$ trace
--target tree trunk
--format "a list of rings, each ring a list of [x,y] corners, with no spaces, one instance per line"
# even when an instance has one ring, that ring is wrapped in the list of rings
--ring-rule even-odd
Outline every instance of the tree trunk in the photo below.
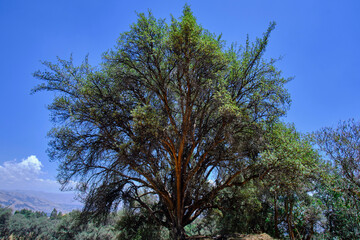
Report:
[[[185,240],[186,238],[184,227],[179,224],[175,225],[172,229],[171,234],[171,239],[174,240]]]
[[[309,233],[306,239],[307,240],[311,240],[314,233],[314,223],[316,222],[312,221],[311,221]]]
[[[279,235],[278,220],[278,215],[277,200],[277,195],[275,191],[274,200],[274,206],[275,212],[274,216],[275,232],[275,237],[278,238],[279,238],[280,233]]]
[[[285,201],[286,220],[288,227],[288,231],[289,237],[291,240],[295,240],[295,236],[293,231],[292,222],[292,212],[293,204],[291,200],[287,199]],[[290,207],[289,205],[290,203]]]

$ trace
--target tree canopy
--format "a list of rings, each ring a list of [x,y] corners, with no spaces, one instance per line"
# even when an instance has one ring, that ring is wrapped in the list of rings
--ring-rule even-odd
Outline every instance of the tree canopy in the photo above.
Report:
[[[58,63],[44,62],[47,70],[35,72],[34,76],[45,82],[34,88],[34,92],[45,90],[57,92],[49,108],[56,126],[49,133],[51,138],[49,154],[52,159],[60,161],[59,180],[65,189],[73,181],[78,182],[77,189],[85,195],[84,212],[96,217],[108,213],[116,208],[121,201],[126,199],[147,210],[158,223],[170,229],[175,240],[185,238],[184,227],[196,219],[204,210],[215,207],[213,199],[223,190],[235,186],[241,186],[250,180],[268,174],[274,166],[262,164],[261,152],[266,149],[266,132],[269,126],[285,114],[290,102],[289,94],[284,86],[290,79],[282,77],[281,73],[275,66],[276,59],[263,59],[270,34],[276,25],[272,22],[264,35],[252,43],[248,39],[244,47],[229,46],[218,36],[211,33],[198,24],[189,7],[185,5],[182,16],[178,19],[172,18],[169,24],[163,19],[157,19],[151,14],[138,14],[138,21],[130,27],[129,31],[122,33],[115,47],[104,54],[102,65],[95,68],[89,65],[87,59],[79,66],[75,66],[71,60],[58,59]],[[151,202],[144,200],[152,194]]]

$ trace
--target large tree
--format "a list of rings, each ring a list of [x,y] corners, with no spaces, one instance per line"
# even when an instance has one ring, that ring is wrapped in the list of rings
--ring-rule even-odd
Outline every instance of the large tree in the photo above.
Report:
[[[180,20],[172,18],[169,25],[162,19],[158,20],[151,14],[139,14],[137,23],[132,25],[129,31],[121,34],[116,46],[105,54],[103,63],[97,68],[91,68],[86,60],[81,66],[74,66],[72,60],[61,60],[57,63],[43,62],[49,70],[36,72],[34,76],[44,81],[34,91],[44,90],[57,92],[53,102],[49,107],[56,125],[50,133],[51,139],[49,151],[51,159],[60,160],[59,181],[65,187],[74,181],[78,183],[77,188],[86,195],[84,211],[97,217],[116,208],[121,200],[129,199],[146,209],[158,223],[170,229],[173,237],[177,239],[185,238],[184,227],[195,219],[206,209],[214,207],[212,199],[222,190],[234,186],[240,186],[252,179],[268,173],[271,167],[259,164],[259,153],[263,148],[265,126],[286,113],[290,100],[284,84],[288,82],[274,66],[275,59],[265,60],[263,57],[270,33],[275,26],[272,22],[264,35],[253,43],[247,41],[244,47],[228,46],[217,36],[208,32],[198,24],[189,7],[185,6]],[[143,200],[149,195],[154,195],[151,202]]]

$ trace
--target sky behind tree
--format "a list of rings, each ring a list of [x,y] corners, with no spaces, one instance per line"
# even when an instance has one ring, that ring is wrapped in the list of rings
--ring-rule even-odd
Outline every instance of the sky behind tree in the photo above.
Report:
[[[55,61],[57,56],[67,60],[72,52],[76,63],[80,63],[88,53],[91,64],[96,66],[101,60],[101,54],[114,46],[119,34],[130,29],[129,25],[135,22],[139,13],[151,10],[156,18],[166,18],[169,23],[171,14],[176,18],[180,16],[185,2],[190,5],[199,23],[206,29],[216,34],[222,33],[223,39],[230,45],[233,41],[243,46],[248,33],[250,41],[262,36],[272,20],[278,24],[271,35],[266,55],[269,58],[283,57],[277,65],[285,77],[295,77],[287,86],[292,97],[292,105],[284,121],[293,123],[300,132],[311,132],[325,126],[334,126],[341,120],[360,117],[359,100],[360,73],[358,69],[360,52],[360,27],[360,2],[355,0],[351,1],[314,0],[300,1],[261,0],[247,1],[240,0],[204,1],[159,1],[74,0],[54,1],[36,0],[32,1],[20,0],[0,0],[0,27],[1,31],[0,46],[0,65],[2,81],[0,132],[0,189],[31,188],[46,191],[57,191],[58,186],[55,182],[57,163],[50,163],[46,152],[49,139],[45,136],[52,126],[46,105],[51,103],[52,93],[41,93],[30,95],[31,89],[40,82],[31,76],[34,71],[44,69],[39,60]],[[14,177],[12,183],[9,176]]]

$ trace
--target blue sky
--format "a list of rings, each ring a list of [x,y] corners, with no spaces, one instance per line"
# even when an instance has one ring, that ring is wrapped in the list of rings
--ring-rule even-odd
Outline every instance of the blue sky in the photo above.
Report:
[[[54,61],[57,56],[67,59],[72,52],[75,60],[79,62],[89,53],[90,62],[95,65],[100,62],[102,53],[113,46],[120,33],[129,29],[129,25],[136,21],[136,12],[145,12],[150,8],[156,17],[169,19],[171,14],[176,17],[180,15],[185,2],[190,5],[199,23],[205,28],[217,34],[223,33],[223,39],[229,43],[236,42],[243,44],[248,33],[251,40],[263,33],[267,28],[270,21],[276,21],[277,25],[271,36],[266,56],[273,57],[283,56],[283,60],[277,64],[286,77],[296,77],[287,86],[292,98],[292,106],[284,121],[293,122],[299,131],[310,132],[325,126],[334,126],[340,120],[360,117],[359,100],[360,74],[359,67],[360,45],[360,1],[337,1],[325,0],[291,1],[263,0],[181,1],[161,1],[69,0],[32,0],[0,0],[0,63],[2,92],[0,96],[1,111],[0,124],[0,189],[30,189],[49,191],[57,191],[58,186],[55,181],[57,164],[49,162],[46,152],[49,139],[45,137],[52,125],[46,105],[50,103],[52,94],[48,93],[30,94],[30,89],[40,82],[32,77],[33,72],[42,68],[40,60]]]

